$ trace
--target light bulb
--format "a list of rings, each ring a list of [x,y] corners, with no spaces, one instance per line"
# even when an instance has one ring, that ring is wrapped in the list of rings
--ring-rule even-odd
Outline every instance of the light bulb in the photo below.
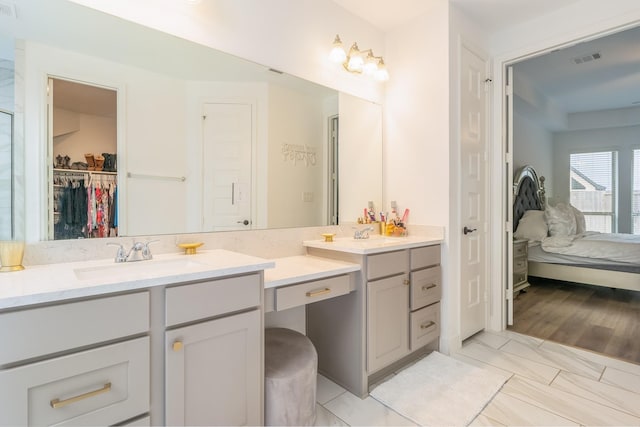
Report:
[[[367,75],[374,75],[378,68],[378,64],[376,59],[373,55],[372,52],[369,52],[363,66],[363,73]]]
[[[375,72],[375,76],[374,76],[377,81],[384,82],[389,80],[389,74],[382,58],[380,58],[377,71]]]
[[[356,55],[350,57],[347,67],[350,71],[355,72],[361,72],[363,67],[364,62],[361,56],[360,55]]]
[[[330,58],[332,62],[338,63],[342,63],[346,60],[347,56],[341,41],[338,34],[336,36],[333,43],[333,47],[330,53]]]

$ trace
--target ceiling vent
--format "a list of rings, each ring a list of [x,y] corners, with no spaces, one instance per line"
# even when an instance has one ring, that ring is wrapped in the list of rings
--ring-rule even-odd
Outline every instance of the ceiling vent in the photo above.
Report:
[[[601,54],[598,52],[595,53],[586,55],[582,55],[578,57],[573,58],[572,61],[576,64],[580,64],[590,62],[596,60],[601,59]]]
[[[2,18],[6,18],[15,19],[16,15],[15,4],[14,4],[10,2],[0,1],[0,17]]]

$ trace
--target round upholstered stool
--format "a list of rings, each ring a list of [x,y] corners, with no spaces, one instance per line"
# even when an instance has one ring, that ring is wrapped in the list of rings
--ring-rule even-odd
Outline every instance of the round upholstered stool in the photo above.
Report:
[[[314,425],[316,414],[317,352],[310,340],[304,335],[293,330],[281,328],[267,328],[265,332],[265,425],[270,426]]]

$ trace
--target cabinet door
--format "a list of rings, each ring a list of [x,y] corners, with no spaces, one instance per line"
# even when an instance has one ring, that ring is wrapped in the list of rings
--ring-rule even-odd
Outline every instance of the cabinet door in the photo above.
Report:
[[[172,330],[165,332],[166,358],[166,425],[261,425],[263,421],[262,412],[262,357],[260,312],[255,310],[248,312]]]
[[[408,337],[409,333],[409,277],[405,274],[368,283],[368,370],[370,374],[401,358],[409,353]]]

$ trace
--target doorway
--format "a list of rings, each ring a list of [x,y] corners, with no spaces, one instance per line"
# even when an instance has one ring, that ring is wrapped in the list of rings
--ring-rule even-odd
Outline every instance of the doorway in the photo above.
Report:
[[[118,190],[117,159],[118,143],[117,90],[104,87],[57,77],[48,77],[48,101],[47,105],[48,121],[49,172],[48,231],[49,239],[105,238],[118,236]]]
[[[629,57],[624,58],[625,38],[635,38],[634,45],[640,40],[640,30],[636,27],[598,37],[570,43],[519,60],[504,63],[503,75],[505,83],[503,103],[507,106],[512,99],[514,109],[504,108],[503,121],[503,136],[506,142],[504,151],[503,206],[507,220],[502,265],[507,291],[513,288],[514,272],[511,264],[514,250],[511,210],[514,171],[528,164],[533,165],[540,175],[546,176],[545,184],[551,204],[570,201],[570,153],[605,149],[632,149],[613,137],[609,130],[617,126],[605,118],[629,114],[634,107],[630,97],[638,96],[638,92],[625,86],[625,79],[633,79],[639,64]],[[572,305],[586,290],[571,283],[548,280],[541,281],[534,278],[529,281],[537,287],[520,296],[540,297],[544,295],[557,295],[546,301],[535,303],[555,305],[560,291],[576,290],[572,297],[561,299]],[[502,328],[507,324],[509,295],[505,295],[502,306]],[[591,331],[603,328],[607,315],[597,307],[602,323],[592,324]],[[603,292],[596,287],[586,299],[602,301]],[[517,309],[528,310],[524,301],[515,301],[516,323],[519,319]],[[616,305],[620,296],[611,295],[604,305]],[[593,130],[600,140],[597,146],[591,143],[589,133]],[[545,320],[547,329],[560,330],[559,325],[550,324],[552,316]],[[516,330],[525,333],[534,330],[524,325],[516,325]],[[567,335],[562,343],[580,346]],[[573,305],[559,307],[559,313],[575,309]],[[623,127],[636,126],[640,129],[640,124],[626,120]],[[632,194],[627,181],[627,189],[618,189],[619,194]],[[571,134],[580,135],[580,146],[573,142]],[[551,64],[561,61],[561,68],[554,68]],[[560,331],[554,338],[540,337],[558,340],[562,339]],[[533,76],[529,72],[538,69],[540,74]],[[515,74],[510,77],[508,71],[512,66]],[[553,80],[545,75],[546,70],[552,74]],[[632,162],[633,155],[623,157]],[[554,316],[558,323],[563,316]],[[526,316],[520,316],[520,321],[526,321]],[[621,88],[622,92],[615,92],[616,87]],[[591,350],[603,352],[591,346]],[[589,340],[585,338],[582,347]],[[631,209],[626,215],[631,216]]]

